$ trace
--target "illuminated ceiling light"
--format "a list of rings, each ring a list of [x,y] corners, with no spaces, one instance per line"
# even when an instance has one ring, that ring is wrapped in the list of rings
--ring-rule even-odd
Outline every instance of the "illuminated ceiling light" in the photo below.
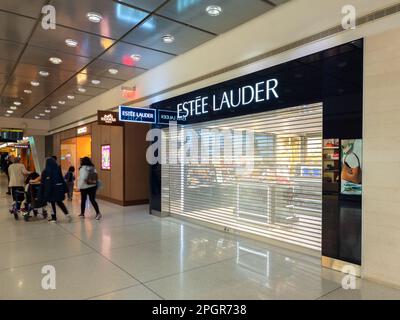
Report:
[[[7,113],[11,114],[15,112],[12,110],[7,110]]]
[[[216,5],[211,5],[206,8],[207,15],[208,14],[210,16],[214,17],[219,16],[222,12],[223,11],[221,7]]]
[[[108,70],[109,73],[113,75],[116,75],[119,71],[116,69],[112,68]]]
[[[79,87],[78,90],[79,92],[84,93],[86,92],[86,89],[82,87]]]
[[[37,81],[31,81],[31,85],[35,87],[39,86],[41,84]]]
[[[50,108],[54,110],[58,109],[58,106],[54,105],[53,104]]]
[[[35,116],[34,118],[36,119],[40,119],[40,116]]]
[[[141,58],[141,55],[137,54],[132,54],[131,56],[132,60],[137,62],[141,60],[142,56]]]
[[[101,81],[96,79],[93,79],[91,82],[92,84],[97,85],[101,83]]]
[[[76,40],[70,39],[66,39],[65,42],[68,47],[77,47],[78,43]]]
[[[114,43],[113,40],[108,39],[106,38],[102,38],[100,42],[102,47],[104,48],[102,49],[107,49]]]
[[[61,100],[57,102],[61,105],[65,105],[66,102],[62,100]]]
[[[70,100],[76,99],[75,98],[75,96],[73,95],[69,95],[66,97]]]
[[[174,42],[175,40],[174,36],[167,34],[168,35],[164,35],[162,38],[163,42],[169,44]]]
[[[32,92],[32,90],[29,90],[28,89],[24,90],[24,93],[27,94],[31,94]]]
[[[18,108],[15,106],[10,106],[11,111],[12,110],[16,110]]]
[[[45,71],[39,71],[39,75],[43,77],[48,77],[49,76],[49,72]]]
[[[101,22],[103,18],[101,14],[94,12],[90,12],[86,15],[87,17],[90,22],[97,23]]]
[[[16,102],[15,100],[14,105],[19,106],[21,105],[21,102],[17,101]]]
[[[46,113],[50,113],[51,111],[52,110],[47,109],[43,111]]]
[[[50,60],[49,61],[52,63],[57,65],[62,63],[62,59],[61,59],[57,57],[52,57],[48,59]]]
[[[77,75],[77,83],[78,85],[82,85],[82,84],[86,83],[88,75],[87,77],[87,74],[83,73],[81,73]]]
[[[43,113],[38,114],[42,117],[44,117],[46,115]]]

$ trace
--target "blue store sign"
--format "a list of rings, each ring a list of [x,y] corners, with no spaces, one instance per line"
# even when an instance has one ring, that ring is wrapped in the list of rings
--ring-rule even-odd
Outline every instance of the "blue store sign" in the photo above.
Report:
[[[136,108],[124,106],[120,106],[119,109],[119,120],[124,122],[145,123],[155,124],[156,122],[156,110],[154,109],[142,108]]]

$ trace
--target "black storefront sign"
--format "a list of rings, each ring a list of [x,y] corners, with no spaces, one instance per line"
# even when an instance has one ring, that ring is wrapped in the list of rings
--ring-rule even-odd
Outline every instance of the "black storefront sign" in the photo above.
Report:
[[[123,121],[122,123],[119,119],[118,112],[104,111],[100,111],[99,109],[98,114],[98,123],[99,125],[118,126],[123,126]]]

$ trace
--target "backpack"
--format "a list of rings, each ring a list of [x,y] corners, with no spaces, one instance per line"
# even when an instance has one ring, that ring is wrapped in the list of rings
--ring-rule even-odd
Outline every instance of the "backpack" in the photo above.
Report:
[[[98,181],[98,175],[95,171],[95,169],[94,167],[90,167],[90,169],[88,171],[88,175],[86,179],[86,184],[91,185],[97,185]]]

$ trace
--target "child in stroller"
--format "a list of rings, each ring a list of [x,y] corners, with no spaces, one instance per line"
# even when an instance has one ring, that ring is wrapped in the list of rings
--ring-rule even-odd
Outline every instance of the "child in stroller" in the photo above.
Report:
[[[29,175],[25,181],[26,186],[25,187],[25,195],[26,199],[24,204],[24,208],[21,211],[23,215],[24,221],[28,221],[30,217],[30,212],[32,211],[35,217],[39,214],[39,209],[41,209],[41,214],[44,219],[46,219],[48,214],[47,211],[47,203],[42,201],[39,199],[40,187],[40,182],[36,182],[39,177],[40,177],[38,173],[34,172]]]

